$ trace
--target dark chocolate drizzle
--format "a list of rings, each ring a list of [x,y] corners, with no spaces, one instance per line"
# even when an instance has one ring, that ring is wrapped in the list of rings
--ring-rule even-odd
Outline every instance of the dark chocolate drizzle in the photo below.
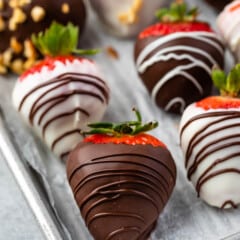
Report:
[[[193,134],[189,142],[188,146],[186,150],[185,159],[185,166],[188,170],[187,175],[190,180],[197,170],[199,166],[206,158],[208,156],[224,149],[230,149],[235,146],[240,146],[240,133],[236,132],[236,134],[226,135],[217,139],[213,135],[224,130],[233,128],[240,127],[240,123],[234,123],[228,124],[228,121],[235,119],[240,119],[240,111],[227,111],[221,111],[207,112],[193,117],[185,123],[181,129],[180,134],[180,138],[182,142],[183,132],[194,122],[202,119],[213,118],[217,119],[211,121]],[[198,178],[196,184],[196,191],[200,197],[201,188],[206,182],[217,176],[229,173],[233,173],[240,174],[240,169],[234,168],[223,168],[223,169],[214,171],[215,167],[220,165],[225,162],[240,156],[240,150],[237,152],[231,152],[231,150],[229,154],[224,155],[220,158],[214,160],[207,168]],[[195,152],[193,157],[193,151],[199,143],[205,139],[210,136],[213,136],[212,141],[210,141],[199,149],[198,152]],[[228,204],[232,204],[233,207],[236,206],[231,200],[226,200],[226,202],[222,204],[222,209]],[[224,126],[218,127],[217,128],[217,124],[226,122]],[[193,163],[189,167],[189,162],[190,158],[193,158]],[[229,142],[224,142],[227,140]],[[210,126],[212,129],[210,130]]]
[[[49,107],[45,109],[43,113],[40,116],[37,122],[39,126],[49,111],[54,109],[57,105],[61,104],[69,98],[76,94],[80,95],[88,95],[93,97],[104,103],[108,103],[109,97],[107,87],[103,80],[95,76],[87,74],[73,73],[65,73],[57,77],[38,85],[26,94],[22,99],[17,110],[21,112],[22,106],[23,108],[25,102],[32,94],[36,94],[37,91],[45,88],[51,85],[56,85],[43,93],[38,97],[32,105],[29,116],[29,122],[33,125],[34,118],[39,110],[46,106],[46,104],[53,102]],[[57,89],[74,82],[81,83],[88,85],[94,86],[99,94],[84,90],[72,90],[63,94],[53,95],[53,91]],[[49,124],[55,120],[65,116],[67,116],[71,113],[63,113],[62,115],[56,116],[48,121],[44,124],[42,134],[45,135],[45,131]],[[88,116],[89,116],[88,110],[77,108],[71,111],[74,113],[79,111]],[[47,97],[51,94],[54,96],[49,97],[48,99],[43,101],[43,97]]]
[[[149,236],[155,225],[159,215],[169,198],[175,184],[176,178],[176,168],[173,160],[168,150],[162,147],[154,147],[150,145],[137,145],[133,146],[124,144],[104,144],[80,143],[70,154],[67,164],[67,171],[68,179],[82,215],[95,240],[120,239],[133,239],[146,240]]]
[[[42,138],[45,139],[48,127],[53,123],[57,121],[61,121],[64,119],[70,118],[78,112],[82,115],[86,116],[86,118],[90,117],[91,109],[85,109],[80,106],[69,106],[69,108],[65,110],[60,110],[62,111],[54,115],[53,113],[51,117],[47,117],[48,113],[53,112],[56,107],[60,108],[68,99],[75,95],[79,95],[79,98],[84,98],[84,96],[90,96],[103,103],[103,104],[107,104],[109,99],[109,92],[108,88],[106,84],[103,80],[96,76],[88,74],[74,73],[65,73],[42,83],[38,85],[25,94],[19,104],[18,110],[21,112],[24,106],[28,101],[28,99],[34,95],[37,95],[37,98],[31,104],[28,119],[29,117],[29,123],[41,127]],[[53,151],[57,144],[64,138],[77,133],[80,135],[80,129],[74,129],[71,131],[66,132],[53,141],[50,147]],[[67,88],[71,83],[79,84],[77,83],[84,84],[78,86],[74,89],[70,89],[65,92],[61,94],[55,91],[62,88]],[[91,90],[87,90],[87,86],[91,86]],[[68,154],[69,152],[61,154],[64,156]],[[39,94],[38,90],[44,93]]]
[[[221,207],[221,209],[226,209],[224,208],[228,205],[233,206],[231,207],[236,209],[237,207],[237,206],[233,201],[229,200],[227,201],[225,201]]]
[[[51,150],[54,150],[55,146],[63,139],[66,137],[70,136],[74,134],[79,134],[82,138],[83,136],[81,132],[81,129],[76,129],[71,131],[66,132],[62,135],[60,136],[56,139],[54,141],[51,146]]]

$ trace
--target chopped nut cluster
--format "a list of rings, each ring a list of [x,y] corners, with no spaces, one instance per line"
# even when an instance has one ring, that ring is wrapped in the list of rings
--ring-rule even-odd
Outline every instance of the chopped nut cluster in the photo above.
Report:
[[[12,37],[9,41],[9,48],[0,54],[0,74],[4,74],[8,72],[8,69],[16,73],[20,74],[25,70],[29,68],[37,61],[38,55],[36,50],[33,45],[29,39],[24,41],[23,43],[18,41],[17,37]],[[19,25],[23,23],[27,20],[27,14],[23,11],[22,7],[32,2],[32,0],[9,0],[8,4],[11,9],[12,7],[12,15],[9,20],[8,26],[8,30],[12,31],[16,31]],[[38,22],[42,20],[45,16],[45,11],[42,7],[34,6],[31,12],[31,16],[34,22]],[[0,15],[0,32],[5,30],[7,26],[5,21]],[[4,1],[0,0],[0,9],[4,9]]]
[[[35,64],[37,60],[38,56],[36,51],[33,45],[30,40],[25,40],[23,45],[17,41],[17,39],[13,37],[10,42],[10,48],[5,51],[1,54],[0,55],[0,74],[4,74],[7,73],[8,69],[18,74],[20,74]],[[14,54],[21,53],[23,50],[23,54],[26,59],[26,60],[21,59],[23,58],[18,58],[14,59]]]
[[[9,43],[7,49],[0,52],[0,74],[5,74],[10,70],[16,73],[21,73],[36,63],[39,57],[37,50],[34,47],[30,39],[22,40],[20,41],[17,36],[20,30],[21,24],[30,23],[26,20],[33,20],[29,22],[37,23],[43,21],[46,17],[47,13],[45,8],[39,5],[33,4],[34,6],[25,6],[35,2],[32,0],[7,0],[9,1],[0,0],[0,9],[4,13],[5,9],[12,15],[8,16],[6,20],[1,13],[0,18],[0,34],[5,34],[5,31],[11,32],[10,35],[6,41],[10,42]],[[71,9],[68,1],[63,1],[61,5],[61,10],[62,14],[69,14]],[[27,19],[28,15],[30,19]]]
[[[32,8],[31,12],[31,16],[34,22],[39,22],[44,19],[44,18],[46,14],[46,13],[43,7],[37,6],[36,6]]]
[[[22,23],[25,22],[26,18],[26,14],[19,8],[18,7],[13,9],[13,14],[11,18],[10,19],[9,24],[9,28],[12,32],[13,31],[17,30],[17,25]]]

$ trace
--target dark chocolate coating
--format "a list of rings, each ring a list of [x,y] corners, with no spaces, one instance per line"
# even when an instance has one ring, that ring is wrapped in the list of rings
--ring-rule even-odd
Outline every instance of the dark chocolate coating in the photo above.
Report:
[[[4,30],[0,32],[0,54],[7,50],[10,46],[10,41],[12,37],[15,37],[19,43],[23,44],[26,39],[30,39],[33,33],[37,33],[44,30],[49,27],[53,20],[62,24],[66,24],[70,22],[79,27],[81,33],[85,23],[86,15],[86,11],[85,6],[82,0],[32,0],[31,3],[25,5],[19,8],[26,14],[26,19],[23,23],[17,24],[17,27],[15,31],[11,31],[9,28],[9,23],[13,14],[13,8],[9,6],[9,0],[3,0],[4,4],[3,9],[0,9],[0,17],[3,18],[4,22],[6,26]],[[45,17],[38,22],[34,22],[31,16],[31,10],[37,6],[42,7],[45,12]],[[24,60],[27,58],[23,56],[24,50],[18,54],[14,54],[13,59],[20,58]],[[63,13],[61,9],[63,4],[68,4],[69,8],[69,13]]]
[[[138,145],[132,146],[124,144],[104,144],[80,143],[71,153],[67,162],[67,173],[69,182],[82,215],[89,230],[96,240],[105,240],[109,239],[114,240],[120,239],[143,240],[147,239],[155,226],[159,215],[166,204],[172,192],[176,179],[176,167],[171,155],[167,149],[162,147],[154,147],[150,145]]]
[[[212,58],[221,69],[224,65],[224,49],[223,45],[217,37],[209,37],[204,35],[199,37],[193,37],[188,33],[179,33],[183,35],[178,38],[169,40],[158,45],[143,59],[142,63],[150,59],[160,51],[165,51],[165,53],[160,56],[166,60],[157,61],[152,64],[143,72],[138,72],[140,77],[151,95],[152,95],[153,90],[159,82],[171,72],[179,67],[186,68],[184,71],[179,71],[161,86],[161,88],[153,99],[159,107],[167,111],[175,113],[181,113],[184,109],[187,106],[191,103],[199,100],[209,95],[212,90],[212,82],[210,74],[211,68],[215,64],[208,59]],[[163,39],[168,36],[151,36],[144,38],[138,38],[135,45],[135,50],[134,54],[136,63],[139,56],[143,50],[155,41]],[[167,109],[167,105],[174,99],[180,99],[180,98],[184,100],[184,106],[177,102],[173,104]],[[178,74],[181,72],[187,74],[196,81],[199,86],[199,88],[188,78],[182,74]],[[206,65],[210,72],[208,72],[202,65]],[[172,48],[179,48],[176,50],[168,50]],[[188,49],[189,47],[194,49],[194,51]],[[194,64],[194,66],[188,67],[186,66]],[[218,46],[218,51],[214,44]],[[207,53],[210,57],[206,57]],[[198,90],[201,88],[202,92]]]
[[[223,10],[224,7],[228,4],[234,0],[204,0],[207,2],[219,11]]]

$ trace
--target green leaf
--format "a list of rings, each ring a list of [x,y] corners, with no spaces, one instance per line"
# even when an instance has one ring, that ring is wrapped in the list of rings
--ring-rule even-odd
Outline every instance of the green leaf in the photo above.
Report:
[[[240,91],[240,64],[238,64],[231,70],[227,78],[226,89],[228,93],[232,96],[238,96]]]
[[[212,79],[215,86],[215,87],[221,91],[226,91],[226,87],[227,77],[224,71],[223,71],[219,69],[214,69],[212,72]]]
[[[157,11],[155,14],[156,17],[161,21],[163,17],[167,14],[168,14],[169,10],[166,8],[162,8],[158,10]]]
[[[198,9],[195,7],[191,9],[188,9],[188,7],[186,3],[178,1],[176,1],[170,5],[170,8],[163,8],[159,9],[156,13],[156,17],[162,22],[173,22],[194,21],[196,18],[198,14]]]
[[[95,55],[97,54],[102,50],[98,49],[75,49],[71,52],[73,53],[83,55]]]
[[[74,53],[80,54],[83,55],[91,54],[92,55],[97,53],[97,49],[89,50],[77,50],[79,31],[78,27],[73,25],[72,23],[68,23],[66,26],[58,23],[54,21],[51,25],[45,32],[41,32],[37,34],[38,35],[33,34],[31,39],[36,48],[44,55],[51,56],[64,55],[68,55]]]
[[[149,131],[157,127],[158,126],[158,122],[152,122],[148,123],[144,125],[137,127],[132,133],[132,135],[135,135],[140,133]]]
[[[82,133],[86,135],[91,134],[106,134],[112,136],[119,136],[117,137],[124,135],[135,135],[140,133],[149,131],[157,127],[158,126],[158,122],[151,122],[144,124],[142,124],[142,118],[140,113],[137,109],[133,108],[133,110],[135,113],[137,120],[135,121],[129,121],[118,123],[111,123],[107,122],[97,123],[92,123],[88,125],[92,130]]]
[[[85,135],[100,134],[108,134],[115,135],[116,133],[115,134],[114,130],[102,128],[96,128],[98,129],[93,129],[87,132],[82,133]]]
[[[112,129],[114,125],[113,123],[105,122],[102,122],[98,123],[92,123],[87,125],[91,128],[108,128]]]

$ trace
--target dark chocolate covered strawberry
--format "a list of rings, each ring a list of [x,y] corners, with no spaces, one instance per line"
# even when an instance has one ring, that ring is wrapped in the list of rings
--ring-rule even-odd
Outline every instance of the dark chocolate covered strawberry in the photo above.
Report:
[[[85,1],[81,0],[57,0],[53,1],[45,0],[0,0],[0,74],[4,74],[9,70],[19,74],[26,70],[38,61],[40,56],[36,49],[31,42],[31,34],[43,31],[49,27],[54,20],[62,24],[66,24],[70,22],[79,27],[82,33],[84,28],[86,17],[86,12]]]
[[[158,106],[166,111],[177,113],[181,113],[185,108],[189,104],[210,95],[212,89],[211,70],[214,65],[219,65],[222,69],[224,62],[224,50],[223,45],[220,39],[208,24],[197,20],[198,10],[195,8],[188,10],[187,5],[181,1],[177,1],[171,5],[170,9],[161,9],[157,14],[161,22],[149,27],[140,33],[135,44],[135,59],[137,71],[147,88],[153,100]]]
[[[159,215],[168,201],[174,187],[176,178],[176,167],[171,155],[165,145],[160,141],[154,137],[144,132],[152,129],[158,125],[154,122],[142,125],[140,113],[136,111],[138,120],[116,124],[109,123],[93,124],[89,126],[94,128],[90,133],[94,135],[89,136],[72,151],[67,162],[67,171],[68,179],[76,200],[86,224],[94,239],[98,240],[117,239],[146,240],[149,236],[155,226]]]
[[[217,70],[213,70],[213,78],[215,85],[221,89],[221,96],[212,96],[190,105],[184,112],[181,120],[180,129],[180,137],[182,150],[185,156],[185,166],[187,170],[187,175],[194,185],[199,196],[210,205],[222,208],[227,208],[236,207],[240,202],[240,188],[238,183],[240,180],[240,99],[236,97],[240,97],[240,63],[233,69],[227,77],[224,72]]]
[[[109,97],[109,89],[98,68],[92,60],[74,55],[71,53],[94,53],[95,51],[76,50],[78,38],[78,28],[69,23],[66,27],[54,22],[46,32],[33,37],[33,41],[38,48],[46,57],[40,62],[21,75],[18,80],[13,91],[13,103],[24,119],[46,143],[55,154],[62,157],[66,156],[82,139],[81,131],[87,130],[87,123],[101,120],[107,106]]]

